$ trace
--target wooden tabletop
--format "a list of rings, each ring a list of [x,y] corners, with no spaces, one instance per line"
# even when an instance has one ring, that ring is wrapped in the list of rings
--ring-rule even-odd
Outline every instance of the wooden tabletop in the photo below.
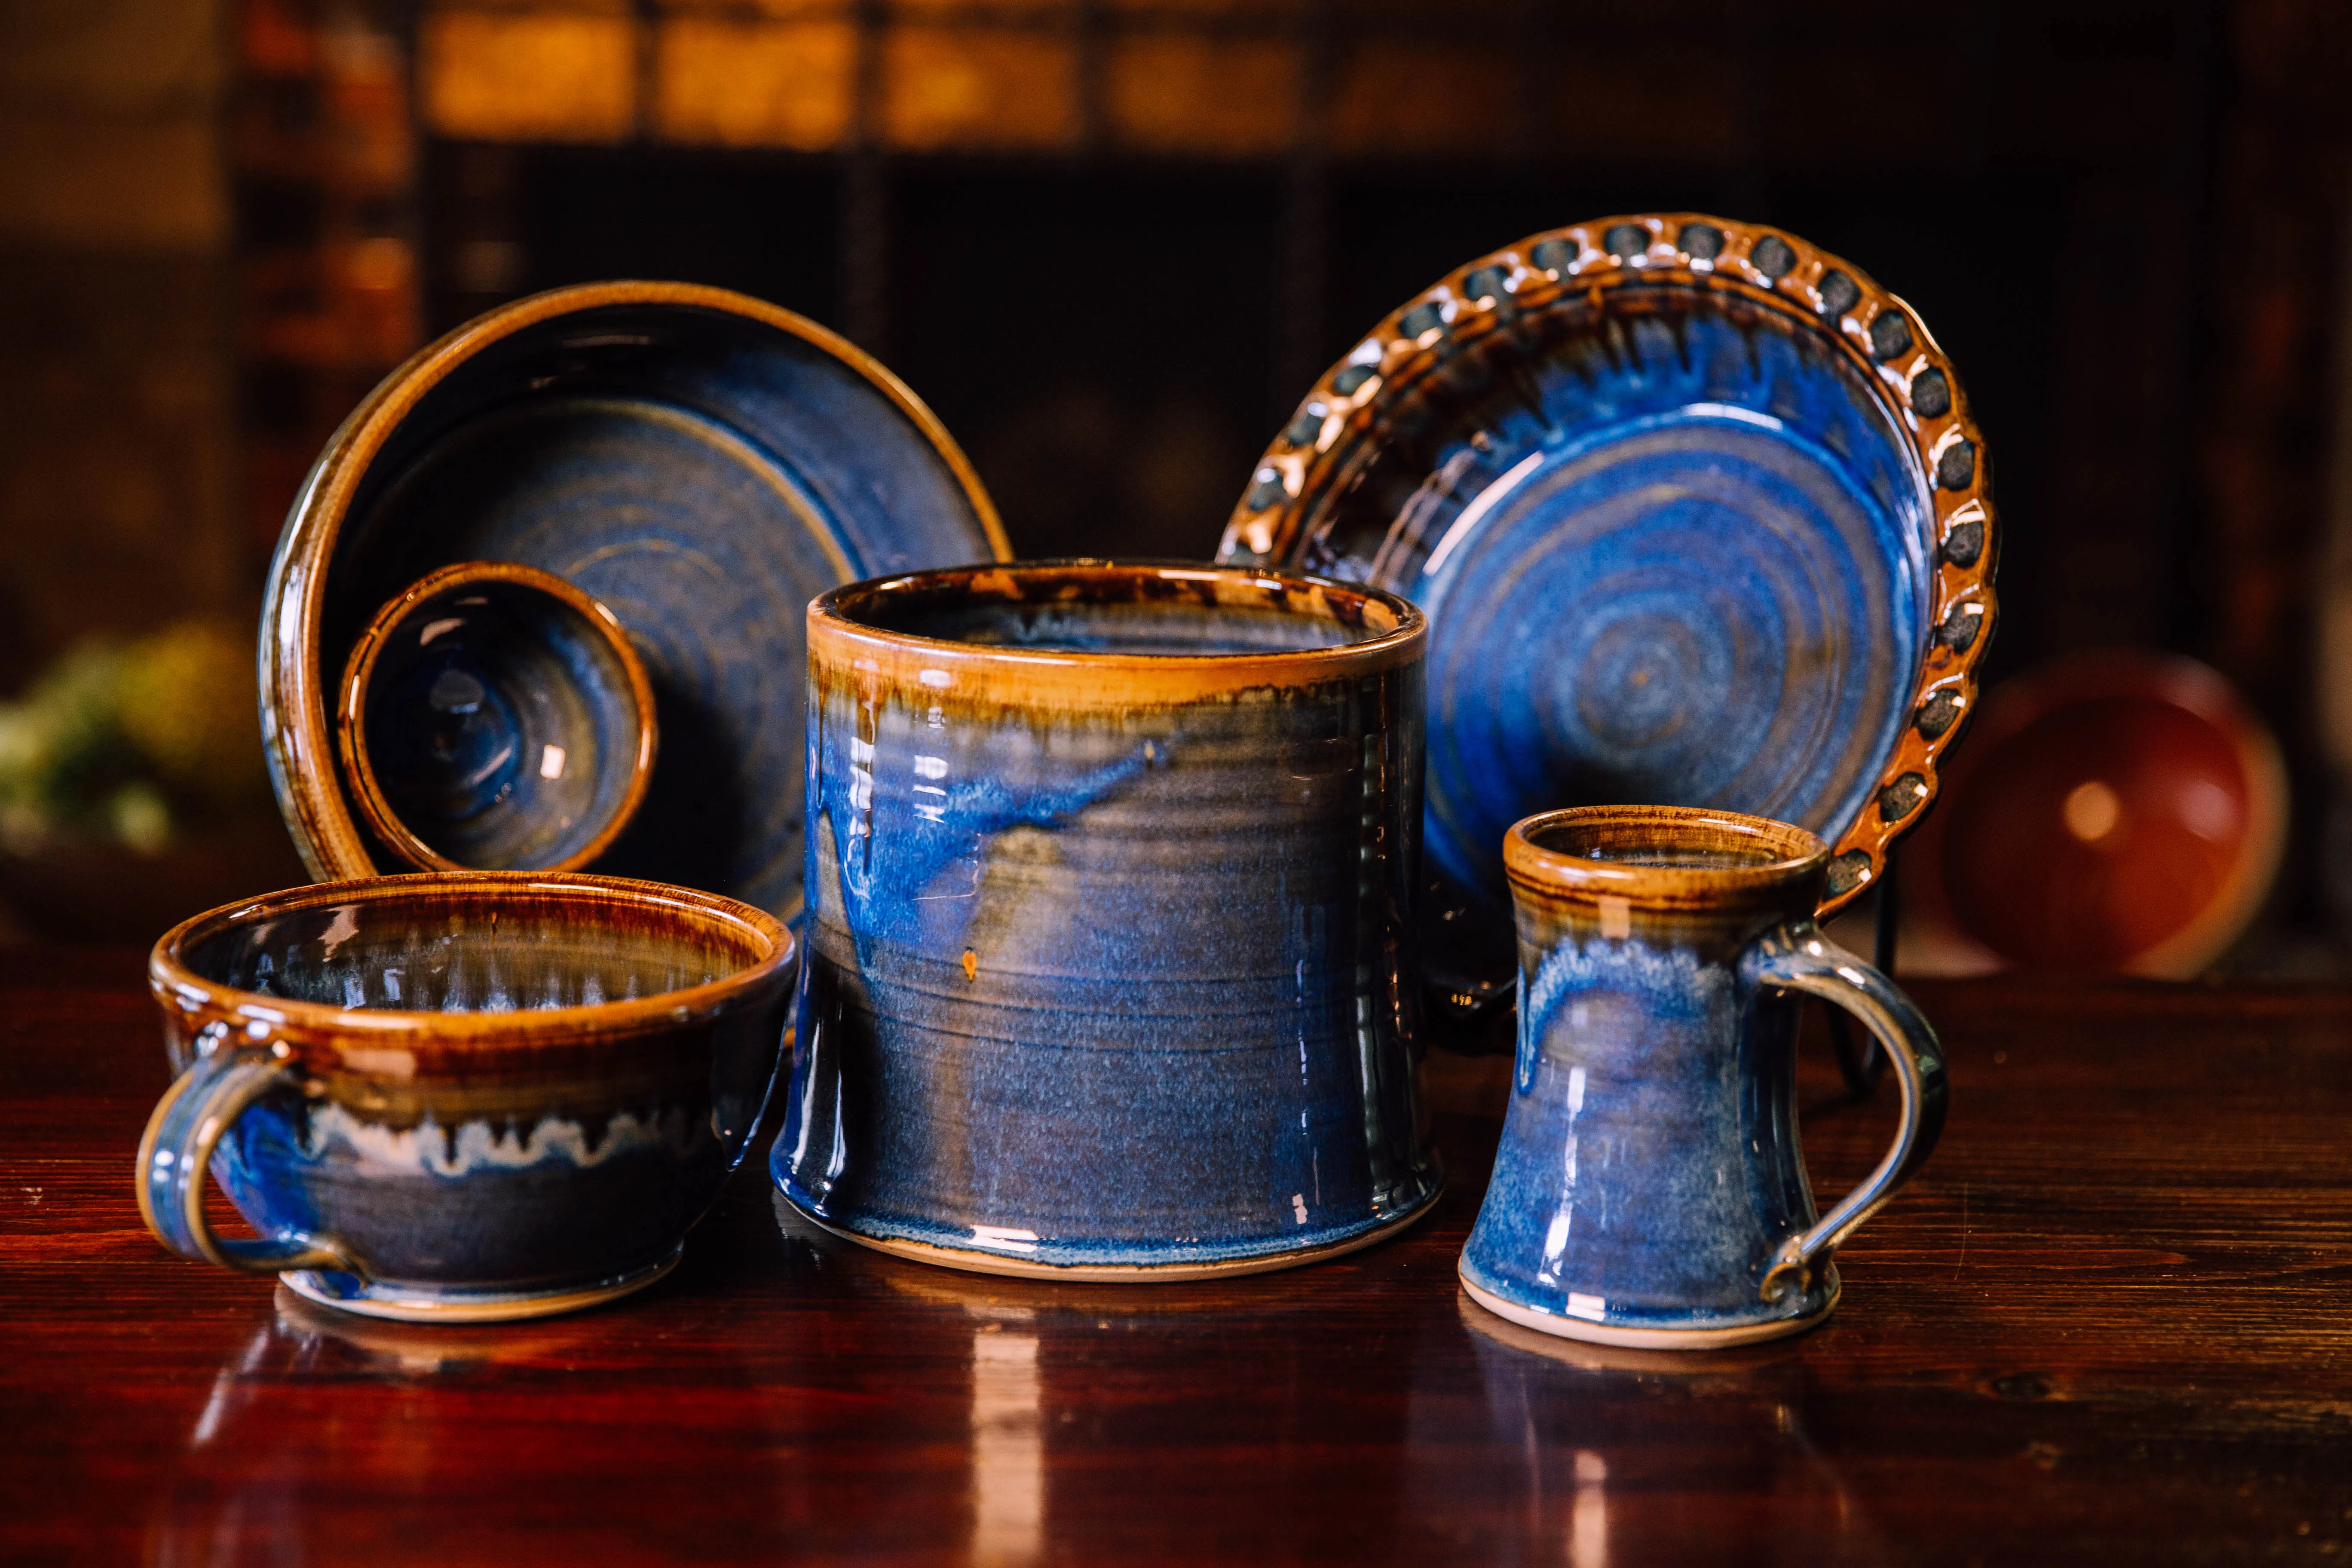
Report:
[[[1504,1562],[1556,1564],[2309,1561],[2352,1560],[2352,995],[2004,980],[1916,987],[1950,1053],[1954,1108],[1941,1151],[1920,1179],[1843,1252],[1844,1302],[1825,1328],[1778,1346],[1692,1357],[1604,1352],[1528,1334],[1487,1317],[1457,1292],[1453,1265],[1482,1190],[1507,1084],[1496,1062],[1437,1058],[1430,1080],[1452,1185],[1433,1218],[1396,1242],[1306,1269],[1186,1287],[1064,1287],[968,1277],[860,1252],[778,1217],[761,1157],[747,1163],[668,1281],[614,1308],[530,1325],[456,1330],[378,1323],[311,1309],[272,1284],[171,1258],[142,1230],[131,1194],[135,1140],[168,1077],[137,953],[0,953],[0,1562],[179,1564],[356,1560],[510,1564],[857,1559],[916,1563]],[[1867,1106],[1842,1100],[1817,1049],[1806,1082],[1808,1149],[1824,1196],[1866,1169],[1891,1123],[1891,1089]]]

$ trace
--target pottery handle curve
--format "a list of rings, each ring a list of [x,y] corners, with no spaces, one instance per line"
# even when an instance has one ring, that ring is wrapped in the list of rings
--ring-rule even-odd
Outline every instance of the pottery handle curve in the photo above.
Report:
[[[1742,977],[1754,985],[1812,994],[1852,1014],[1877,1039],[1894,1068],[1900,1090],[1899,1122],[1893,1144],[1869,1176],[1811,1227],[1784,1240],[1764,1273],[1759,1294],[1769,1301],[1810,1278],[1812,1268],[1897,1191],[1932,1153],[1946,1119],[1948,1095],[1943,1051],[1931,1026],[1905,994],[1874,967],[1826,940],[1811,919],[1788,922],[1768,932],[1748,950],[1741,961]]]
[[[296,1269],[329,1269],[364,1276],[365,1272],[333,1239],[291,1230],[259,1239],[221,1238],[215,1234],[204,1212],[205,1173],[221,1138],[242,1112],[271,1089],[299,1082],[292,1071],[266,1049],[216,1049],[183,1073],[152,1111],[142,1137],[138,1155],[137,1196],[142,1217],[159,1241],[182,1257],[243,1271],[269,1274]]]

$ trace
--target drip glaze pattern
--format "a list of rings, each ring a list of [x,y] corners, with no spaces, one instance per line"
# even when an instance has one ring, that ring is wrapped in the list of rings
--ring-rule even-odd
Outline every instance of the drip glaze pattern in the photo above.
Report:
[[[141,1153],[141,1207],[156,1235],[183,1255],[286,1277],[297,1291],[361,1313],[456,1321],[531,1316],[592,1303],[658,1279],[743,1153],[778,1068],[794,948],[773,917],[729,900],[620,879],[521,873],[439,873],[301,889],[199,916],[163,938],[150,964],[178,1083],[157,1110]],[[206,1155],[212,1173],[261,1240],[216,1238],[201,1215]]]
[[[1392,597],[1265,574],[1075,563],[925,574],[839,590],[810,609],[809,942],[785,1124],[772,1159],[783,1194],[814,1217],[857,1239],[962,1268],[1120,1279],[1280,1267],[1370,1240],[1423,1212],[1439,1187],[1417,1089],[1409,925],[1419,804],[1422,617]]]

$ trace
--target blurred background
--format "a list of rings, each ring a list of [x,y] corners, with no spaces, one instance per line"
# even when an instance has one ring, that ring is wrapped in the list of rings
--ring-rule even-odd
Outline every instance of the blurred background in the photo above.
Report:
[[[2351,275],[2345,241],[2352,9],[2334,0],[1946,0],[1946,4],[1378,0],[14,0],[0,10],[0,931],[11,940],[139,940],[211,899],[302,879],[261,786],[248,665],[261,573],[304,469],[352,405],[414,347],[498,302],[556,284],[617,276],[688,279],[740,289],[816,318],[877,353],[928,400],[973,458],[1022,553],[1208,554],[1259,450],[1316,375],[1382,314],[1454,265],[1537,229],[1625,210],[1696,208],[1780,225],[1850,258],[1914,303],[1960,367],[1994,459],[2003,543],[1994,681],[2087,648],[2163,650],[2218,669],[2282,745],[2294,802],[2280,876],[2221,965],[2274,976],[2352,974],[2352,853],[2337,853],[2339,775],[2351,769],[2352,537]]]

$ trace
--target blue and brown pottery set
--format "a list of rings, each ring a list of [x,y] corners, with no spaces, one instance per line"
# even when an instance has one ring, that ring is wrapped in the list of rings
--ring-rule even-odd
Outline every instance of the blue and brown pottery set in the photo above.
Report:
[[[1368,1245],[1430,1212],[1442,1184],[1418,1081],[1425,1043],[1517,1042],[1501,1152],[1460,1270],[1468,1300],[1528,1329],[1640,1347],[1704,1347],[1800,1331],[1835,1305],[1834,1247],[1927,1157],[1946,1093],[1933,1032],[1880,973],[1826,943],[1814,921],[1874,882],[1972,712],[1997,556],[1982,451],[1953,372],[1914,314],[1858,271],[1778,230],[1673,214],[1550,230],[1472,263],[1406,303],[1319,381],[1249,480],[1217,564],[1016,563],[971,467],[914,395],[854,346],[786,311],[710,288],[622,282],[554,291],[495,311],[419,353],[360,405],[305,484],[273,564],[261,632],[265,738],[287,823],[321,885],[198,916],[159,942],[150,969],[180,1078],[140,1152],[142,1211],[167,1245],[352,1311],[444,1321],[528,1316],[606,1300],[659,1278],[766,1118],[781,1194],[827,1230],[896,1256],[978,1271],[1138,1282],[1285,1268]],[[1801,994],[1851,1011],[1883,1045],[1902,1094],[1895,1146],[1856,1192],[1818,1215],[1797,1142],[1791,1067]],[[259,1238],[216,1237],[203,1213],[209,1168]]]

